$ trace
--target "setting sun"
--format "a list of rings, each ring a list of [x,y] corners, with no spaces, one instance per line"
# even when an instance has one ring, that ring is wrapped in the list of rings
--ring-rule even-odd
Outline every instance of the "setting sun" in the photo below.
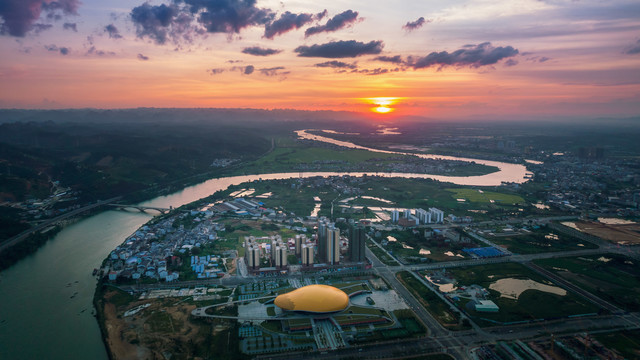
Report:
[[[380,114],[386,114],[394,111],[396,109],[391,106],[397,103],[400,98],[394,97],[374,97],[372,98],[365,98],[362,100],[366,101],[366,102],[377,106],[372,107],[370,111]]]
[[[383,114],[388,113],[393,111],[393,109],[385,106],[381,106],[379,107],[373,108],[373,111]]]
[[[367,99],[371,101],[371,103],[376,104],[382,106],[386,106],[395,104],[397,102],[398,98],[392,97],[376,97]]]

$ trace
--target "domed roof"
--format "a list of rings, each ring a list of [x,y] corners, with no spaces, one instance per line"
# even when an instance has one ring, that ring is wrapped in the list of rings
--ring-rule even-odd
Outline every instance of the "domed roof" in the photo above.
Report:
[[[347,294],[341,290],[331,286],[325,285],[309,285],[297,289],[285,294],[280,295],[274,300],[275,305],[285,310],[296,311],[302,311],[319,313],[340,311],[346,308],[349,304],[349,298]]]

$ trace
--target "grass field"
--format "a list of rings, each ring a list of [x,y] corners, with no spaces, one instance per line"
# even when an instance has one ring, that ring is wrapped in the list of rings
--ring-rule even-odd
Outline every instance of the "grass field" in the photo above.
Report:
[[[348,149],[340,150],[317,147],[279,147],[266,156],[256,161],[256,164],[264,164],[272,162],[287,164],[309,163],[309,162],[330,160],[343,161],[350,163],[358,163],[370,160],[384,160],[396,157],[399,155],[373,152],[365,150],[353,149]]]
[[[261,326],[265,329],[274,332],[282,332],[282,328],[281,321],[279,320],[268,320],[260,323],[260,327]]]
[[[314,165],[321,165],[321,170],[329,171],[355,165],[369,161],[384,162],[391,158],[397,157],[399,155],[391,154],[378,153],[365,150],[351,149],[342,149],[340,150],[322,147],[314,147],[295,143],[292,139],[284,138],[279,138],[276,143],[276,148],[265,156],[255,161],[242,166],[240,170],[244,173],[262,173],[266,171],[273,172],[291,172],[293,167],[300,168],[303,164]]]
[[[459,323],[460,314],[452,311],[447,303],[446,303],[436,294],[419,281],[407,271],[402,271],[397,274],[398,279],[408,288],[434,318],[443,326],[450,330],[464,330],[469,328],[469,326],[465,326]]]
[[[640,330],[634,330],[632,331],[623,331],[619,332],[593,335],[595,338],[609,349],[614,349],[621,353],[625,359],[640,359]]]
[[[518,195],[495,192],[480,190],[476,189],[458,188],[454,189],[450,188],[446,191],[453,193],[452,197],[455,199],[465,199],[470,202],[477,203],[487,203],[510,204],[522,204],[525,200]]]
[[[343,285],[338,284],[338,285],[335,284],[331,285],[340,289],[346,293],[348,295],[360,291],[370,291],[371,289],[366,285],[364,285],[360,283],[354,283],[350,284],[341,284]]]
[[[553,252],[584,249],[593,249],[598,247],[590,242],[581,240],[571,236],[544,227],[539,229],[533,229],[530,233],[522,234],[494,236],[487,236],[487,239],[499,245],[503,246],[513,253],[523,254],[527,254],[545,252]]]
[[[111,290],[108,296],[106,296],[109,302],[113,304],[117,307],[124,306],[137,299],[128,293],[116,288],[108,288]]]
[[[267,307],[267,315],[270,316],[274,316],[276,315],[275,311],[274,306],[271,306]]]
[[[358,315],[356,314],[376,315],[387,316],[388,318],[389,314],[386,311],[376,308],[357,306],[351,306],[343,311],[346,314],[351,314]]]
[[[366,242],[367,246],[378,259],[383,263],[387,265],[394,266],[395,266],[399,265],[397,261],[390,256],[381,249],[370,240],[366,240],[368,241]]]
[[[607,254],[605,255],[536,260],[535,263],[553,272],[601,298],[619,306],[629,311],[640,311],[640,268],[635,260],[619,255]]]
[[[303,326],[311,326],[311,320],[307,318],[303,318],[301,319],[294,319],[286,320],[288,323],[290,327]]]
[[[179,328],[177,330],[176,325],[171,317],[171,315],[166,312],[162,311],[156,311],[151,314],[146,320],[146,324],[150,326],[151,330],[155,332],[171,333],[175,333]]]
[[[384,178],[370,176],[366,178],[359,179],[353,183],[362,190],[362,196],[368,196],[385,199],[391,201],[393,205],[369,199],[360,198],[351,203],[361,205],[406,208],[424,208],[435,207],[442,210],[447,214],[452,213],[457,216],[470,216],[478,221],[496,219],[507,216],[511,217],[521,207],[503,202],[458,202],[451,191],[444,190],[477,191],[463,188],[457,188],[452,184],[426,179]],[[330,216],[331,205],[332,201],[343,199],[347,196],[337,192],[331,185],[312,184],[312,180],[305,180],[300,187],[298,179],[288,179],[247,183],[230,187],[209,200],[223,199],[229,194],[237,190],[251,188],[255,189],[254,196],[271,192],[271,197],[258,199],[267,207],[288,212],[292,212],[299,216],[310,216],[315,205],[314,196],[319,197],[321,206],[318,216]],[[347,218],[352,217],[356,218],[363,217],[358,214],[343,214],[338,211],[338,216]],[[518,213],[524,215],[537,209],[530,206],[524,206],[524,212]],[[482,191],[489,192],[495,187],[489,187]],[[200,205],[207,204],[205,199]]]
[[[239,173],[287,172],[293,171],[389,171],[393,164],[426,161],[410,155],[390,154],[358,149],[340,149],[312,146],[295,142],[290,138],[278,138],[275,149],[263,157],[250,163],[244,165],[235,171]],[[477,164],[461,164],[453,167],[451,171],[445,174],[455,176],[463,176],[482,175],[498,171],[496,167]]]
[[[461,242],[457,243],[449,242],[443,238],[425,238],[423,232],[414,234],[412,230],[395,230],[388,232],[382,232],[382,238],[389,236],[394,237],[397,241],[389,241],[385,247],[389,251],[402,262],[407,263],[421,263],[423,258],[427,261],[452,261],[464,259],[470,256],[460,251],[462,248],[479,246],[481,245],[472,238],[468,236],[468,242]],[[432,252],[426,256],[419,253],[421,248]],[[452,252],[457,255],[451,256],[444,253]]]
[[[230,188],[236,190],[244,188],[255,188],[254,196],[266,193],[271,193],[271,197],[256,199],[263,202],[266,207],[281,210],[288,212],[292,212],[301,217],[310,216],[315,205],[314,196],[320,197],[322,205],[319,216],[328,216],[330,213],[331,201],[339,196],[330,186],[322,186],[313,188],[309,187],[291,187],[295,180],[274,180],[272,181],[255,182],[250,184],[244,184]]]
[[[465,308],[468,314],[477,319],[483,318],[499,322],[515,322],[542,318],[547,319],[564,317],[570,315],[596,313],[600,309],[586,300],[570,292],[563,296],[531,289],[522,292],[517,300],[500,296],[499,292],[489,289],[490,284],[500,279],[511,278],[526,280],[530,279],[543,284],[551,284],[545,278],[520,264],[514,263],[504,263],[470,267],[458,268],[448,270],[456,280],[458,287],[476,284],[485,288],[490,292],[489,299],[495,302],[501,310],[496,313],[477,313],[475,309]],[[490,322],[477,321],[480,326],[492,325]],[[466,302],[462,301],[460,305],[464,306]]]

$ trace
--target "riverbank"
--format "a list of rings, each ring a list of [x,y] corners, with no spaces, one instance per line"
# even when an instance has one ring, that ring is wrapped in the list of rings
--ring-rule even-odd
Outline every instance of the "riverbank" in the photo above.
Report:
[[[103,344],[104,344],[107,355],[110,360],[114,359],[111,347],[109,345],[107,338],[108,338],[107,317],[105,314],[104,291],[105,287],[103,279],[99,279],[96,285],[95,291],[93,299],[93,304],[95,315],[100,331]]]
[[[0,271],[7,269],[19,261],[35,252],[48,241],[55,237],[63,228],[63,225],[55,225],[50,228],[52,229],[47,229],[46,232],[38,232],[31,235],[21,242],[6,249],[0,257]]]

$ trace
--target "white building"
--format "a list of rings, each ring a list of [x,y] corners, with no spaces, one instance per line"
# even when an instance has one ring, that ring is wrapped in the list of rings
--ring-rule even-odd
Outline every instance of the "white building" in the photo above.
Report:
[[[245,258],[247,262],[247,266],[250,268],[258,268],[260,265],[260,248],[258,244],[252,244],[246,249],[245,250]]]
[[[419,208],[420,209],[416,209],[415,213],[421,224],[428,224],[432,222],[431,219],[431,212],[427,211],[423,209]]]
[[[399,211],[397,210],[393,210],[391,213],[391,220],[393,223],[397,223],[399,219]]]
[[[276,267],[286,267],[287,265],[287,247],[283,245],[280,245],[275,248],[275,263]]]
[[[277,253],[277,248],[281,246],[285,246],[287,244],[284,244],[280,236],[272,236],[271,238],[271,242],[270,253],[272,261],[275,261]]]
[[[444,219],[444,212],[436,208],[429,208],[429,210],[431,214],[431,218],[432,222],[437,223],[442,223]]]

